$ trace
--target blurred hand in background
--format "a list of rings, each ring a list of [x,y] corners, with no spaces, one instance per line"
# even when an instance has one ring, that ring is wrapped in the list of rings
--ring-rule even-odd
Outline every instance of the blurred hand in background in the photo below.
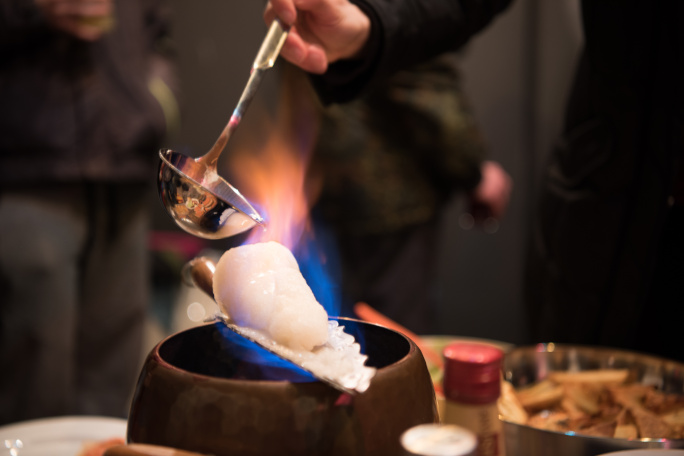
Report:
[[[477,187],[468,195],[469,211],[473,217],[476,223],[482,222],[489,218],[500,220],[504,215],[510,199],[510,195],[513,187],[513,182],[510,176],[501,166],[498,162],[492,161],[483,161],[481,168],[481,180]]]
[[[82,40],[87,41],[96,41],[113,27],[113,12],[114,4],[113,0],[35,0],[37,6],[43,13],[47,21],[55,28]]]

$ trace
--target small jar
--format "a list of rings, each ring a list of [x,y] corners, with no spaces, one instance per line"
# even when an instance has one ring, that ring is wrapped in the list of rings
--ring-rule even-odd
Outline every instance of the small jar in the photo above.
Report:
[[[404,451],[403,456],[476,456],[477,440],[475,434],[469,430],[459,426],[442,424],[430,423],[415,426],[405,431],[401,436],[400,441]]]
[[[461,426],[472,431],[477,436],[477,456],[505,456],[505,446],[502,425],[499,416],[497,402],[501,392],[501,373],[503,353],[500,349],[487,344],[455,342],[444,348],[444,370],[443,387],[445,398],[444,423]]]

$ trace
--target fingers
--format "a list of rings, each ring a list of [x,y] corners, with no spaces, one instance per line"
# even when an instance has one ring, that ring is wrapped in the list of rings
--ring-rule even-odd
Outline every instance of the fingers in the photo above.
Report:
[[[276,17],[291,26],[290,36],[282,53],[283,57],[306,71],[319,74],[325,71],[329,63],[357,55],[366,43],[370,33],[371,22],[362,10],[347,0],[271,0],[264,11],[264,18],[269,25]]]
[[[482,166],[482,179],[479,185],[475,189],[470,196],[471,211],[475,219],[481,221],[490,219],[497,220],[503,218],[508,206],[513,185],[512,177],[497,163],[492,161],[485,161]]]
[[[292,29],[281,50],[280,55],[290,62],[308,72],[316,74],[323,74],[327,69],[328,63],[325,51],[320,47],[314,44],[311,44],[303,40],[296,30]]]
[[[112,27],[113,0],[36,0],[36,4],[43,12],[46,18],[53,27],[85,41],[94,41],[98,39]]]
[[[328,62],[325,51],[319,46],[303,39],[299,34],[296,25],[296,8],[293,0],[272,0],[267,4],[264,14],[264,19],[267,25],[277,18],[291,27],[288,37],[283,46],[280,52],[280,56],[297,66],[308,72],[316,74],[322,74],[327,70]]]
[[[84,24],[76,18],[67,18],[63,19],[56,19],[53,23],[54,27],[59,29],[71,35],[84,41],[95,41],[102,37],[105,32],[102,27],[96,24]]]
[[[277,17],[284,23],[291,26],[296,22],[296,9],[293,0],[270,0],[267,6],[264,14],[264,18],[267,24],[269,24]]]
[[[510,192],[510,188],[501,182],[497,182],[489,186],[482,192],[476,196],[475,200],[477,204],[486,208],[489,216],[499,219],[503,217],[509,202]]]
[[[38,2],[49,15],[57,17],[71,16],[84,17],[90,17],[109,16],[112,12],[112,0],[43,0]]]
[[[328,0],[270,0],[267,5],[264,16],[268,24],[276,17],[288,25],[294,25],[297,18],[297,10],[308,11],[316,13],[322,13],[332,11],[337,11],[338,5]]]

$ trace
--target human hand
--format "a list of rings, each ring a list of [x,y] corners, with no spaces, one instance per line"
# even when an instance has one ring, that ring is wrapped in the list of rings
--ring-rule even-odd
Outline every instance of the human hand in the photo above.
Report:
[[[304,70],[312,73],[321,74],[325,72],[329,63],[353,57],[361,51],[370,34],[370,20],[358,7],[347,0],[270,0],[264,13],[265,23],[270,24],[276,17],[291,27],[289,35],[280,53],[282,57]]]
[[[469,196],[470,212],[473,217],[475,222],[482,222],[490,218],[497,220],[502,218],[508,205],[513,185],[512,179],[508,173],[501,167],[499,163],[492,161],[484,161],[481,167],[481,180],[477,187],[473,190]]]
[[[98,39],[112,27],[113,0],[35,0],[36,5],[43,13],[49,23],[55,28],[85,41],[94,41]]]

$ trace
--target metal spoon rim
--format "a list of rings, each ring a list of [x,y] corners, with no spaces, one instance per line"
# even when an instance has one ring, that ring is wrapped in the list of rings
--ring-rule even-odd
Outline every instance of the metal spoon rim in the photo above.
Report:
[[[173,154],[195,162],[195,159],[169,149],[163,149],[159,151],[160,159],[174,172],[201,188],[248,217],[258,224],[263,225],[265,220],[251,204],[242,195],[239,191],[218,174],[214,172],[215,181],[228,187],[231,193],[243,203],[250,211],[246,211],[227,199],[205,184],[201,184],[197,180],[181,170],[167,159],[166,154]]]

